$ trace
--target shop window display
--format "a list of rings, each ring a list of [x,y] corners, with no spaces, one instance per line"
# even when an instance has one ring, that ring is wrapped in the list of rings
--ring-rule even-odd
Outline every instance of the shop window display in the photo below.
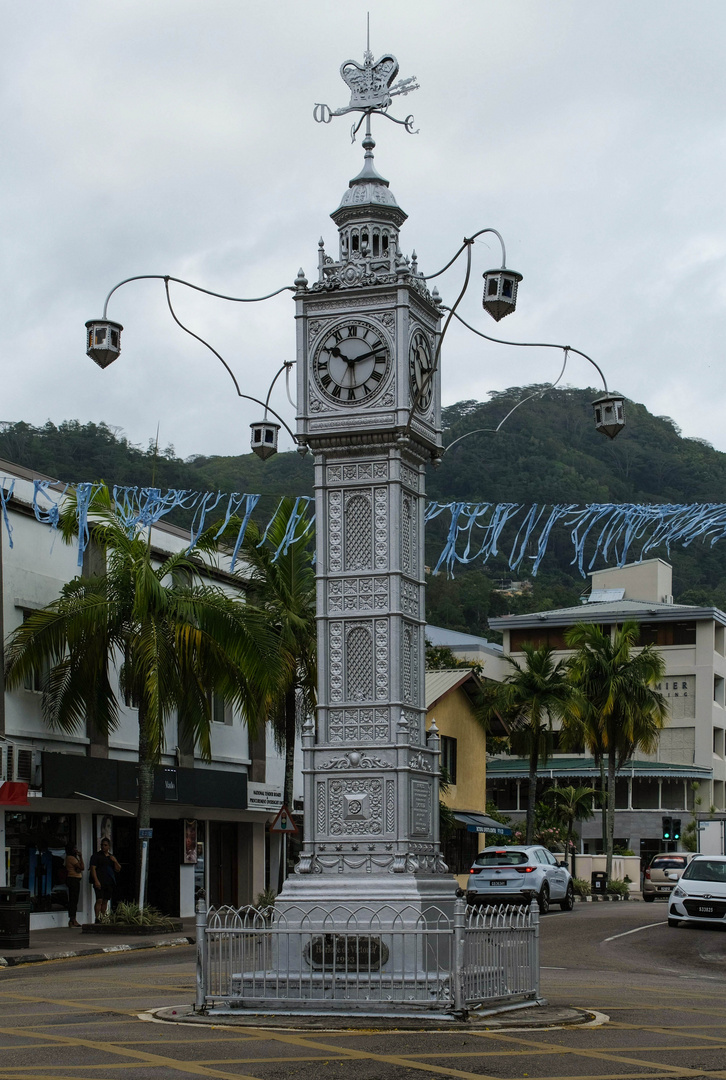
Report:
[[[8,886],[28,888],[33,912],[43,912],[67,910],[68,904],[65,864],[65,849],[67,844],[75,844],[75,815],[15,812],[6,813],[5,818],[6,836],[5,840],[7,880]]]

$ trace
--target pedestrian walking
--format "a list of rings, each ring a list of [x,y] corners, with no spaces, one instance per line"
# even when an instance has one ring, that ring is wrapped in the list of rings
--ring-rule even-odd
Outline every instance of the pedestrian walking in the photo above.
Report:
[[[101,839],[101,847],[92,857],[89,864],[91,882],[94,888],[96,898],[94,908],[96,923],[107,910],[108,902],[113,900],[113,894],[116,882],[116,875],[121,869],[120,865],[112,853],[110,841],[106,836]]]
[[[68,892],[68,914],[70,927],[79,927],[76,917],[83,871],[85,867],[81,852],[73,845],[67,845],[65,849],[65,860],[66,880]]]

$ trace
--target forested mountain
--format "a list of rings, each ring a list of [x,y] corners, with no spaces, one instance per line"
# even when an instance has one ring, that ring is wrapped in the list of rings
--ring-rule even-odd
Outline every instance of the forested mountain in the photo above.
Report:
[[[726,456],[700,439],[684,439],[670,417],[655,417],[641,405],[627,401],[627,427],[613,443],[594,431],[591,402],[599,391],[566,389],[548,390],[516,411],[496,435],[490,430],[471,435],[445,455],[439,470],[430,469],[426,488],[431,499],[534,503],[642,502],[649,503],[726,502]],[[259,512],[266,514],[282,495],[312,494],[312,459],[290,452],[263,463],[255,455],[178,458],[171,447],[157,453],[152,443],[146,450],[132,445],[124,436],[105,425],[68,422],[36,428],[24,423],[5,424],[0,431],[0,457],[67,481],[102,480],[117,484],[264,493]],[[513,576],[502,558],[487,565],[463,568],[454,579],[428,578],[428,616],[431,622],[474,633],[487,633],[487,615],[545,609],[575,602],[588,584],[570,564],[573,550],[566,537],[554,535],[538,577],[530,581],[531,590],[507,596],[503,588]],[[671,552],[676,600],[726,606],[726,541],[712,546],[700,543]],[[444,410],[445,445],[470,430],[493,429],[519,400],[545,387],[523,387],[492,394],[488,402],[463,401]],[[446,523],[442,517],[427,529],[427,561],[434,565],[444,539]],[[526,580],[527,571],[522,568],[515,577]]]

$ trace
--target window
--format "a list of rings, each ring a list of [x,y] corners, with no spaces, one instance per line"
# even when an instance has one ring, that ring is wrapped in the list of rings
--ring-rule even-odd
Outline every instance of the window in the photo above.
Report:
[[[659,646],[684,645],[694,645],[696,641],[696,622],[660,622],[658,623],[640,623],[640,630],[639,645],[653,644]]]
[[[457,739],[446,736],[441,736],[441,767],[447,773],[448,781],[452,784],[456,784],[457,780]]]
[[[216,694],[212,694],[210,697],[211,718],[213,723],[231,726],[233,721],[232,718],[232,707],[225,703],[224,699]]]

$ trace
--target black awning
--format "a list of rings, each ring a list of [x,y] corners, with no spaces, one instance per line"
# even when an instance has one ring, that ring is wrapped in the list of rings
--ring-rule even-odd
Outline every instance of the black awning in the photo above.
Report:
[[[453,817],[466,826],[467,831],[492,833],[504,836],[513,836],[513,830],[497,821],[487,815],[479,813],[468,813],[453,811]]]

